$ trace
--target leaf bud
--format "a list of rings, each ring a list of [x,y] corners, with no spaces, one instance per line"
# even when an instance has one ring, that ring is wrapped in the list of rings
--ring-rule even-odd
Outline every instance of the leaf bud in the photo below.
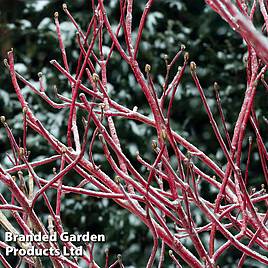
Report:
[[[8,56],[9,55],[13,53],[13,48],[11,48],[10,51],[7,52]]]
[[[3,62],[5,66],[5,67],[9,67],[8,60],[6,59],[4,59]]]
[[[121,180],[121,179],[117,174],[114,179],[114,181],[118,184],[120,184]]]
[[[58,94],[58,89],[56,85],[53,86],[54,93],[57,97]]]
[[[84,93],[80,93],[79,96],[80,99],[85,98],[86,98],[85,94]]]
[[[68,4],[64,3],[62,5],[63,10],[66,11],[67,11],[67,5]]]
[[[165,142],[167,138],[167,134],[165,129],[162,129],[161,132],[161,137]]]
[[[135,106],[133,108],[133,112],[137,112],[138,108],[139,107]]]
[[[54,227],[53,223],[53,219],[51,215],[48,215],[48,229],[53,228]]]
[[[145,66],[145,72],[148,73],[151,71],[151,65],[147,64]]]
[[[217,82],[214,82],[214,83],[213,87],[216,92],[218,92],[220,88]]]
[[[184,57],[184,61],[188,62],[189,58],[189,53],[187,52],[185,52]]]
[[[25,155],[25,151],[23,147],[21,147],[19,148],[19,152],[18,152],[20,157],[23,157]]]
[[[97,73],[93,73],[92,78],[93,82],[96,83],[99,81],[99,77]]]
[[[88,123],[88,121],[84,118],[86,117],[82,117],[82,122],[85,129]]]
[[[6,120],[5,116],[1,116],[0,119],[3,124],[4,122],[5,124]]]
[[[105,251],[106,257],[109,253],[109,248],[105,248],[104,253]]]
[[[190,68],[191,72],[196,72],[196,67],[197,69],[196,63],[192,61],[190,64]]]
[[[256,87],[257,87],[258,83],[258,80],[256,80],[253,82],[253,86]]]
[[[155,150],[157,147],[157,141],[156,140],[152,140],[152,144],[151,145],[153,150]]]
[[[102,134],[99,134],[98,136],[100,141],[101,141],[102,144],[106,144],[106,142]]]
[[[28,109],[25,105],[25,108],[24,106],[22,111],[25,116],[26,114],[28,110]]]

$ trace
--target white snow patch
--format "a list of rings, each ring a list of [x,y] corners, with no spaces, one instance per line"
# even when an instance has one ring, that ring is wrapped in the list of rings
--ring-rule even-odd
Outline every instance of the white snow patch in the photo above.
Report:
[[[32,26],[31,22],[27,20],[23,19],[19,21],[21,25],[21,29],[24,30],[28,28],[31,28]]]
[[[39,11],[43,10],[44,7],[48,4],[49,4],[50,1],[48,0],[38,0],[40,1],[35,1],[35,3],[27,3],[27,7],[30,8],[30,7],[34,9],[34,10],[38,12]]]
[[[27,66],[25,64],[21,63],[16,63],[14,66],[16,71],[21,74],[22,74],[22,75],[27,73]]]

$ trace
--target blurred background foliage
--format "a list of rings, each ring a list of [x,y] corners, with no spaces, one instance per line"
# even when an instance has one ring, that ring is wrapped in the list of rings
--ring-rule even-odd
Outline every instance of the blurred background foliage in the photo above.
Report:
[[[164,54],[171,59],[179,49],[181,44],[185,44],[190,54],[190,60],[194,60],[198,66],[198,74],[205,91],[210,106],[216,118],[220,123],[212,86],[216,80],[221,88],[220,93],[228,128],[231,134],[243,100],[246,84],[245,62],[246,48],[240,37],[215,13],[200,0],[164,0],[155,1],[147,20],[139,50],[138,58],[142,71],[147,62],[152,66],[152,73],[159,95],[165,74]],[[76,31],[61,8],[63,1],[59,0],[28,1],[8,0],[0,0],[0,37],[1,61],[5,58],[8,50],[13,47],[15,51],[17,70],[38,87],[38,71],[43,73],[47,94],[54,100],[53,85],[57,85],[60,93],[70,97],[71,90],[66,80],[48,63],[53,58],[62,63],[53,17],[54,12],[58,10],[60,23],[71,71],[74,74],[79,51],[75,38]],[[116,254],[122,254],[124,264],[128,267],[144,267],[149,257],[153,239],[143,224],[125,210],[121,209],[112,201],[70,194],[66,195],[63,201],[62,220],[67,231],[82,233],[86,231],[104,233],[107,239],[106,244],[95,244],[95,259],[102,265],[105,259],[104,248],[110,248],[111,260],[116,258]],[[172,128],[202,150],[220,166],[224,166],[226,162],[210,126],[208,118],[202,106],[200,97],[187,70],[176,96],[172,112]],[[151,115],[142,92],[129,69],[121,60],[118,53],[114,53],[108,68],[109,93],[114,99],[130,108],[138,106],[140,112]],[[145,175],[149,174],[134,160],[137,149],[145,159],[153,162],[154,156],[149,144],[156,133],[152,129],[136,122],[122,119],[115,119],[124,152],[133,160],[135,165]],[[22,113],[5,66],[0,64],[0,114],[5,115],[17,139],[22,138]],[[35,114],[51,132],[65,142],[67,110],[56,110],[48,106],[43,100],[36,96],[26,87],[22,86],[22,90]],[[68,8],[80,25],[85,32],[91,15],[90,1],[73,1],[67,0]],[[28,137],[28,148],[31,152],[31,160],[41,159],[53,153],[43,138],[29,130]],[[254,141],[249,186],[259,188],[263,178],[253,130],[248,126],[246,136],[253,135]],[[267,116],[267,91],[260,85],[257,91],[255,106],[262,133],[268,132],[263,120],[263,116]],[[240,254],[233,248],[229,248],[219,261],[220,267],[236,267]],[[112,25],[116,26],[120,15],[117,0],[105,1],[108,15]],[[5,166],[10,166],[5,155],[10,149],[4,129],[0,128],[1,163]],[[96,140],[94,160],[110,175],[115,176],[102,155],[101,147]],[[136,0],[134,4],[133,23],[135,36],[145,1]],[[201,183],[201,191],[208,198],[215,197],[215,190],[206,183]],[[63,180],[70,185],[76,185],[81,179],[76,173],[69,173]],[[39,175],[49,179],[52,175],[52,166],[36,169]],[[203,224],[208,220],[197,210],[193,209],[193,214],[197,225]],[[38,204],[41,217],[45,224],[48,213],[41,200]],[[242,169],[244,171],[246,161],[248,142],[245,138]],[[183,63],[182,57],[171,73],[171,77],[176,73],[177,67]],[[167,255],[164,267],[173,267]],[[253,261],[247,259],[247,267],[256,267]],[[192,245],[186,240],[182,242],[194,252]],[[47,191],[52,201],[55,196],[55,191]],[[108,47],[111,42],[106,36],[104,40]],[[205,233],[201,238],[208,242],[208,237]],[[257,23],[262,23],[257,13],[256,17]],[[220,245],[223,241],[219,234],[218,239]],[[0,191],[4,191],[3,184],[0,184]],[[18,260],[10,260],[14,265]],[[203,168],[202,164],[195,162]],[[8,193],[3,194],[8,198]]]

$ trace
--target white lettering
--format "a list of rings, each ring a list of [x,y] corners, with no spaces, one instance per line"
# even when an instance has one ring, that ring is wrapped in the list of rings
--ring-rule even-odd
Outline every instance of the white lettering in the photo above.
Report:
[[[68,232],[63,232],[60,236],[61,241],[66,242],[70,241],[69,240]]]
[[[97,240],[97,235],[93,234],[92,233],[91,237],[90,237],[92,242],[96,242]]]
[[[105,242],[105,235],[103,234],[98,234],[98,240],[96,241],[101,242]]]
[[[26,249],[19,249],[18,254],[20,256],[25,256],[27,252]]]
[[[10,253],[14,251],[15,248],[8,246],[6,248],[6,256],[9,256]]]
[[[5,232],[5,240],[6,242],[13,241],[13,234],[10,232]]]
[[[57,234],[55,231],[54,233],[50,235],[50,241],[53,242],[57,242]]]

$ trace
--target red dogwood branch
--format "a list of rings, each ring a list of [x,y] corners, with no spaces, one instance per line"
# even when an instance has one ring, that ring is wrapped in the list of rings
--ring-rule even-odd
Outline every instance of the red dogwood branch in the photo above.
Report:
[[[186,264],[191,267],[216,267],[220,256],[224,254],[230,246],[234,246],[241,254],[239,266],[243,265],[245,258],[249,256],[259,262],[268,265],[268,258],[261,253],[267,249],[268,236],[267,221],[267,213],[261,213],[258,209],[260,203],[268,202],[268,196],[265,192],[268,177],[267,162],[268,157],[266,145],[253,105],[260,78],[266,88],[264,76],[267,70],[268,56],[267,39],[254,28],[253,21],[256,6],[255,1],[251,7],[247,1],[237,0],[236,5],[231,1],[219,0],[206,2],[241,35],[247,44],[248,57],[245,81],[245,95],[233,129],[227,129],[224,111],[216,83],[216,100],[225,137],[223,137],[207,100],[205,91],[198,78],[198,70],[194,61],[188,66],[189,54],[183,44],[170,62],[165,56],[166,72],[164,85],[158,85],[162,90],[159,98],[152,72],[153,66],[148,64],[143,68],[137,58],[148,15],[154,1],[148,0],[140,20],[137,35],[133,34],[133,7],[135,1],[119,1],[120,17],[114,33],[103,0],[99,0],[97,4],[92,0],[92,16],[84,33],[64,3],[63,7],[64,11],[78,32],[76,37],[78,54],[75,75],[71,73],[63,41],[57,11],[54,16],[61,57],[63,64],[55,60],[49,61],[69,83],[70,98],[56,92],[57,101],[53,101],[46,92],[44,87],[43,74],[39,74],[39,90],[15,70],[13,49],[9,52],[5,64],[9,71],[14,89],[21,106],[23,115],[22,126],[23,131],[22,144],[18,143],[4,116],[0,117],[8,137],[12,154],[8,155],[10,166],[0,165],[0,181],[10,195],[9,199],[0,193],[0,225],[7,231],[23,234],[32,234],[37,232],[61,235],[65,231],[61,219],[64,213],[61,202],[72,194],[110,199],[141,221],[148,229],[152,237],[152,249],[146,258],[147,262],[146,267],[164,267],[165,250],[169,252],[170,261],[180,268]],[[225,168],[220,166],[204,152],[183,137],[181,133],[175,132],[172,119],[175,96],[181,85],[189,67],[192,79],[200,95],[202,104],[219,145],[218,149],[225,155]],[[106,72],[115,52],[122,58],[117,64],[126,63],[136,82],[137,87],[143,92],[152,117],[142,114],[137,107],[131,109],[124,104],[120,103],[110,95],[108,89],[109,77]],[[44,123],[40,121],[26,101],[19,85],[18,80],[55,109],[67,109],[69,114],[66,132],[66,145],[63,138],[52,135]],[[135,164],[129,157],[121,139],[118,124],[120,118],[131,121],[137,121],[151,129],[156,138],[150,142],[152,147],[152,159],[148,159],[138,152]],[[49,256],[51,263],[56,267],[79,267],[81,262],[90,267],[100,267],[94,260],[94,247],[89,242],[80,258],[63,257],[62,244],[69,250],[76,247],[72,242],[52,242],[31,243],[35,247],[42,249],[52,248],[61,250],[59,256]],[[27,141],[29,128],[44,139],[53,155],[35,161],[28,152]],[[254,191],[247,188],[252,179],[250,160],[255,139],[262,169],[263,183],[262,188]],[[249,122],[252,127],[256,137],[250,139],[247,162],[243,163],[243,144]],[[102,154],[110,169],[109,173],[94,161],[96,143],[101,144]],[[205,180],[209,186],[215,188],[218,193],[213,201],[201,194],[200,185]],[[40,218],[37,200],[45,205],[49,212],[48,227]],[[40,177],[37,167],[52,164],[57,167],[53,170],[47,170],[47,175],[52,175],[51,179]],[[22,257],[22,261],[32,266],[41,267],[41,258]],[[268,20],[265,2],[260,0],[261,12],[265,26]],[[193,217],[194,210],[209,221],[198,225]],[[78,110],[87,115],[82,122],[83,128],[78,127],[77,116]],[[124,267],[123,259],[120,254],[110,267]],[[76,185],[70,184],[69,174],[78,174]],[[171,79],[171,71],[180,61],[182,65]],[[223,244],[218,246],[216,232],[220,232],[223,238]],[[0,259],[5,267],[11,267],[5,257],[0,254]],[[49,199],[48,190],[56,194],[55,202]],[[202,237],[205,232],[209,237],[209,247]],[[105,267],[109,267],[109,256],[106,251]],[[109,54],[105,55],[103,46],[109,46]],[[118,37],[122,28],[125,38]],[[6,248],[7,244],[0,241],[0,247]],[[243,239],[250,239],[248,244],[242,243]],[[94,190],[88,190],[87,185],[94,186]],[[194,253],[187,245],[195,247]],[[19,247],[23,248],[24,244],[18,243]]]

